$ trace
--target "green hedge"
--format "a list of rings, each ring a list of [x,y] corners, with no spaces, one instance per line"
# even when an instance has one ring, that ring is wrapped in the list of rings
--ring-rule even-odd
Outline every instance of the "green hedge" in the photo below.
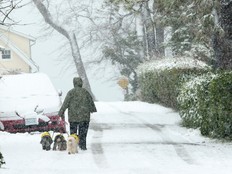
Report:
[[[160,71],[151,71],[140,74],[139,79],[139,86],[141,91],[140,96],[142,100],[147,102],[154,103],[159,103],[167,107],[170,107],[174,109],[178,109],[177,97],[179,93],[179,91],[181,84],[192,76],[195,75],[203,73],[203,72],[207,70],[195,69],[183,69],[171,68],[173,69],[168,69]]]
[[[204,109],[208,107],[201,107],[205,104],[203,99],[207,100],[207,96],[204,96],[208,94],[208,87],[209,83],[215,75],[211,73],[207,73],[202,75],[201,76],[193,77],[187,82],[182,85],[180,92],[177,98],[179,109],[179,113],[182,119],[182,122],[184,126],[194,128],[198,128],[201,126],[202,120],[202,115],[205,111]]]
[[[221,73],[211,74],[209,73],[205,75],[196,78],[184,84],[180,93],[178,97],[179,108],[182,119],[185,126],[192,127],[199,127],[202,134],[208,136],[218,138],[225,138],[232,139],[232,72],[219,72]]]
[[[148,72],[141,74],[139,77],[139,81],[140,97],[142,101],[145,101],[151,103],[158,103],[159,101],[156,90],[156,86],[157,82],[155,81],[155,77],[156,77],[153,72]]]
[[[222,138],[227,138],[231,139],[232,137],[232,72],[226,72],[224,73],[219,73],[219,75],[212,79],[212,80],[209,85],[208,90],[208,100],[204,100],[205,105],[206,109],[204,109],[208,112],[202,112],[203,117],[201,129],[201,133],[204,135],[208,135],[213,137]]]

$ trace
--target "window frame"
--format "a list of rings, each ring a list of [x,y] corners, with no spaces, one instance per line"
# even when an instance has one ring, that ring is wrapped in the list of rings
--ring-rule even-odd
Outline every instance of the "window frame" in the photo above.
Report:
[[[10,60],[12,58],[11,55],[11,50],[9,49],[4,49],[0,51],[2,52],[1,59],[4,60]]]

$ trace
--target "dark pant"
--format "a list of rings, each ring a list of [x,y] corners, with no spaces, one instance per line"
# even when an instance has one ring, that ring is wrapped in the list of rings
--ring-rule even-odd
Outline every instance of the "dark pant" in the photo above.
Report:
[[[78,128],[78,135],[80,140],[79,142],[79,146],[81,149],[85,149],[86,147],[86,139],[88,131],[89,125],[89,121],[86,121],[82,122],[70,122],[70,134],[74,134],[75,133],[76,135],[77,131]]]

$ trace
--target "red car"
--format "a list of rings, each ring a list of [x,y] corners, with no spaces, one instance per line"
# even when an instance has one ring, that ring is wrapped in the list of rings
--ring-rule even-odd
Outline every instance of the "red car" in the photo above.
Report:
[[[66,131],[65,121],[58,116],[58,112],[61,105],[61,94],[54,87],[47,75],[42,73],[33,73],[29,74],[5,75],[0,78],[0,130],[9,132],[14,133],[21,132],[44,131],[49,131],[51,130],[65,133]]]

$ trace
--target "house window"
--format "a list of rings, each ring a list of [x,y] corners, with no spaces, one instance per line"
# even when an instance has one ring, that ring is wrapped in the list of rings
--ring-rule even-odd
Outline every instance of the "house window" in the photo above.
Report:
[[[11,51],[9,50],[2,50],[2,59],[11,59]]]

